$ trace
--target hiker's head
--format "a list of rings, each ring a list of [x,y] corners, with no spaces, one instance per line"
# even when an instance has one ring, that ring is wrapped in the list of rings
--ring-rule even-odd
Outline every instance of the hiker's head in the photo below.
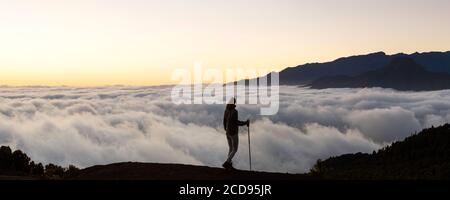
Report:
[[[236,99],[237,98],[234,97],[230,98],[230,99],[227,104],[228,105],[232,104],[233,105],[237,104],[236,103]]]
[[[234,109],[236,106],[236,97],[235,99],[234,97],[230,99],[227,104],[226,109]]]

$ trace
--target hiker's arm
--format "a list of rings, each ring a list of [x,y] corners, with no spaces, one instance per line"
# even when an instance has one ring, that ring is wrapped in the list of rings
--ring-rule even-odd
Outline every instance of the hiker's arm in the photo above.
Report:
[[[239,126],[243,126],[248,124],[248,120],[246,121],[242,121],[238,120],[238,113],[236,110],[235,114],[235,118],[237,122],[238,127]]]

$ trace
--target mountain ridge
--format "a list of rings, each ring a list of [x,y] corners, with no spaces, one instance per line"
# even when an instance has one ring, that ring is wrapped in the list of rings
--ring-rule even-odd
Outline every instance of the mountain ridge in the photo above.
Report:
[[[347,76],[343,75],[337,76],[328,76],[319,78],[308,85],[313,89],[338,88],[358,88],[375,87],[390,88],[403,91],[426,91],[433,90],[450,89],[450,74],[441,72],[433,72],[426,70],[423,66],[419,64],[412,58],[408,56],[397,56],[391,60],[389,64],[381,68],[355,76]]]
[[[400,53],[389,55],[382,51],[360,55],[356,55],[338,58],[331,61],[319,63],[320,62],[302,64],[292,67],[288,67],[279,72],[278,72],[280,80],[280,85],[306,85],[311,83],[315,80],[322,77],[343,75],[348,76],[354,76],[362,74],[366,72],[376,70],[385,66],[394,58],[399,57],[405,57],[405,56],[413,58],[417,63],[425,67],[426,70],[433,72],[441,72],[450,73],[450,51],[433,51],[420,53],[416,52],[411,54]]]

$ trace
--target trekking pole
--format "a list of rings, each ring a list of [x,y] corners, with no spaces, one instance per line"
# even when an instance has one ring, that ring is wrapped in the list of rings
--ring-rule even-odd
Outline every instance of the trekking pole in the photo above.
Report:
[[[250,135],[250,123],[248,126],[248,140],[249,154],[249,161],[250,171],[252,171],[251,155],[251,150]]]

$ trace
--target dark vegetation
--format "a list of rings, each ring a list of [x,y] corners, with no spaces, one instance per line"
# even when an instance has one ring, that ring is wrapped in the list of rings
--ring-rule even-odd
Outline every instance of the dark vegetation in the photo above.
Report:
[[[450,123],[442,126],[422,130],[420,133],[413,135],[400,142],[396,142],[371,154],[360,153],[352,154],[348,154],[330,158],[323,161],[319,160],[311,170],[310,174],[323,178],[330,179],[403,179],[450,179]]]
[[[0,146],[0,176],[21,176],[32,177],[38,179],[62,179],[74,176],[78,173],[79,169],[71,164],[67,169],[50,163],[44,166],[42,163],[36,163],[30,159],[27,155],[20,150],[12,151],[10,147],[6,146]]]

